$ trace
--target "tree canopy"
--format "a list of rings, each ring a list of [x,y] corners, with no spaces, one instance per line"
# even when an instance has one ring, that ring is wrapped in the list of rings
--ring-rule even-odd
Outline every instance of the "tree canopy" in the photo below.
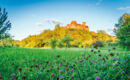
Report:
[[[0,39],[6,38],[10,36],[8,32],[10,30],[11,26],[11,24],[9,20],[7,20],[8,16],[7,17],[8,13],[7,14],[5,7],[4,9],[0,8]]]
[[[119,42],[122,46],[127,48],[130,49],[130,14],[125,13],[125,15],[124,13],[122,17],[121,17],[116,25],[116,27],[115,31],[116,35],[119,40]]]

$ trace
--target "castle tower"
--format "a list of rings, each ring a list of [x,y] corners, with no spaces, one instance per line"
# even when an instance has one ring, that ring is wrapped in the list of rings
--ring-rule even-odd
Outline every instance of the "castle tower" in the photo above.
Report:
[[[86,22],[82,22],[82,26],[86,26]]]
[[[86,23],[87,22],[82,22],[82,29],[85,29]]]
[[[72,21],[71,24],[77,24],[77,22],[76,21]]]

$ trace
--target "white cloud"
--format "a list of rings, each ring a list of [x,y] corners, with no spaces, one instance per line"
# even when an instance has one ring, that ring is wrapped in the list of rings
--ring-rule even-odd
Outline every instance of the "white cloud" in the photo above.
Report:
[[[122,10],[130,11],[130,6],[126,6],[128,7],[121,7],[117,9]]]
[[[51,18],[53,19],[45,19],[46,22],[56,24],[63,24],[63,21],[57,19]]]
[[[98,0],[98,3],[97,1],[96,6],[101,5],[99,4],[103,1],[102,0]]]
[[[34,25],[39,26],[43,26],[43,24],[39,22],[38,22]]]

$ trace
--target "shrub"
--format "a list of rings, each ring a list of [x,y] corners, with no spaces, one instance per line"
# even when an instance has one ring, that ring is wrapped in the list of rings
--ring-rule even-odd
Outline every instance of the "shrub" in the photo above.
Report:
[[[62,38],[63,43],[65,43],[67,48],[71,46],[70,42],[74,40],[73,39],[71,36],[64,36],[63,40]]]
[[[104,42],[100,40],[98,40],[92,44],[94,48],[103,47],[104,47]]]
[[[51,48],[56,48],[57,41],[56,38],[52,38],[50,41],[50,44]]]
[[[75,47],[80,47],[81,46],[81,42],[77,41],[76,40],[72,46]]]
[[[60,48],[64,47],[63,43],[60,39],[59,41],[58,39],[57,46]]]

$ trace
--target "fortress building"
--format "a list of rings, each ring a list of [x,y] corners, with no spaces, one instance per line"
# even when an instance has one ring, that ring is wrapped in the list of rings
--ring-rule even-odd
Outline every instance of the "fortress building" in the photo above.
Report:
[[[86,22],[82,22],[82,24],[77,24],[77,22],[76,21],[72,21],[71,24],[66,24],[68,25],[64,27],[67,28],[71,28],[78,29],[85,30],[89,31],[89,27],[87,25],[86,27]]]

